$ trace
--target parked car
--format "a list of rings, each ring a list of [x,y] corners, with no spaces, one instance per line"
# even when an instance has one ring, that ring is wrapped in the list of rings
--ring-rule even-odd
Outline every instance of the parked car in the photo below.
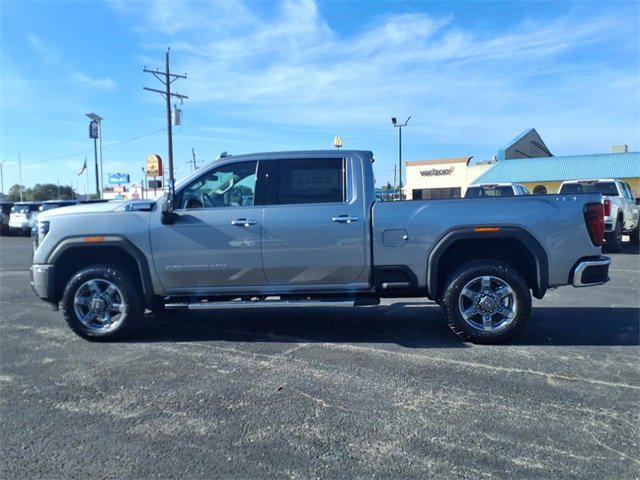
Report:
[[[523,185],[516,183],[500,183],[496,184],[487,184],[469,185],[465,193],[464,198],[489,197],[506,197],[524,195],[531,195],[530,191]]]
[[[636,244],[640,243],[639,200],[634,197],[629,184],[618,179],[593,179],[591,180],[579,180],[563,182],[559,190],[559,194],[598,193],[602,194],[605,214],[605,249],[610,252],[618,252],[622,249],[623,233],[629,234],[631,243]]]
[[[314,151],[227,156],[193,173],[158,201],[140,200],[82,205],[43,212],[38,220],[38,245],[33,257],[32,284],[38,297],[60,307],[71,330],[90,340],[103,340],[125,336],[136,328],[155,328],[151,322],[139,323],[145,308],[155,311],[299,306],[349,306],[378,304],[380,297],[428,297],[441,305],[450,328],[459,336],[478,342],[502,342],[523,328],[531,313],[531,295],[541,299],[548,289],[569,284],[578,287],[607,283],[610,259],[601,255],[604,232],[604,211],[600,195],[486,198],[400,202],[375,202],[371,151]]]
[[[38,202],[15,202],[11,208],[9,222],[10,233],[18,233],[24,235],[29,235],[36,221],[38,215],[38,211],[41,204]]]
[[[10,230],[9,225],[10,215],[13,204],[12,202],[0,202],[1,211],[0,228],[0,235],[5,235],[9,234]]]

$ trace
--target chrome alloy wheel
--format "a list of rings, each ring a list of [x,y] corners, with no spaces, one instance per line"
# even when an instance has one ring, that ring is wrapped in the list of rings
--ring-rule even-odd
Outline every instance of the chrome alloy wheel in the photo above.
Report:
[[[459,310],[466,323],[476,329],[488,332],[496,332],[505,328],[514,321],[517,313],[517,301],[514,290],[503,280],[494,276],[480,276],[469,281],[462,289],[459,295]]]
[[[92,279],[82,284],[75,293],[74,300],[74,312],[79,321],[87,328],[91,330],[104,332],[112,330],[118,327],[125,319],[127,312],[127,306],[124,300],[122,293],[118,287],[110,281],[105,279]]]

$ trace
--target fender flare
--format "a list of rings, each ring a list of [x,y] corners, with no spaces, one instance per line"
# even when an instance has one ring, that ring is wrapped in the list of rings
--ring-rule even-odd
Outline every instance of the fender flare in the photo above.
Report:
[[[453,229],[443,235],[428,256],[427,275],[427,289],[430,298],[438,298],[439,293],[438,288],[438,266],[441,258],[448,248],[458,241],[462,240],[477,239],[515,239],[524,245],[532,255],[536,262],[535,283],[532,289],[535,297],[541,299],[548,288],[549,275],[548,258],[546,252],[538,240],[525,230],[518,227],[494,225],[500,230],[479,232],[475,229],[483,226],[473,226]]]
[[[67,237],[58,243],[49,256],[47,263],[55,265],[64,252],[73,249],[85,250],[83,249],[97,249],[105,247],[114,247],[122,250],[133,258],[137,265],[146,305],[151,305],[155,295],[151,278],[149,266],[146,258],[142,252],[132,243],[124,237],[116,236],[112,235],[104,236],[104,240],[97,242],[88,242],[84,239],[90,235]]]

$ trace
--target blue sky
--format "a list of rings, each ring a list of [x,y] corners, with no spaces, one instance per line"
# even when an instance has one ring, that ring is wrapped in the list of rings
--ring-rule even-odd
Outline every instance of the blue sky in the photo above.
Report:
[[[81,181],[79,190],[84,192],[84,179],[75,175],[86,156],[93,163],[85,113],[93,111],[104,117],[104,172],[126,172],[138,179],[146,156],[155,152],[166,158],[165,110],[160,96],[142,90],[143,85],[158,88],[160,84],[141,68],[162,66],[166,46],[171,46],[174,71],[188,74],[188,79],[176,81],[174,89],[190,97],[183,106],[183,125],[175,130],[174,147],[178,178],[188,173],[192,146],[201,160],[212,161],[223,149],[232,153],[297,149],[330,148],[335,135],[342,136],[345,148],[374,150],[378,184],[392,178],[397,155],[397,132],[391,127],[390,116],[413,117],[404,133],[404,159],[414,160],[469,155],[488,160],[503,144],[528,127],[536,127],[555,155],[606,152],[613,143],[628,143],[633,150],[640,150],[640,4],[636,1],[579,2],[523,1],[285,1],[279,2],[159,0],[111,1],[0,1],[1,51],[0,159],[4,159],[4,190],[18,181],[17,152],[22,152],[23,184]]]

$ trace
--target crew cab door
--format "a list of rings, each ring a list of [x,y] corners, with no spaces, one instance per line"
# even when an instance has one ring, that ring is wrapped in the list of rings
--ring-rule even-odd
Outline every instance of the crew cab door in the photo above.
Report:
[[[266,284],[262,262],[261,251],[262,206],[254,206],[257,167],[257,161],[237,161],[221,165],[205,172],[185,188],[176,193],[175,204],[175,221],[172,225],[161,224],[159,216],[153,219],[150,231],[153,255],[156,271],[163,286],[170,293],[176,293],[183,289],[191,292],[199,287],[203,293],[214,287],[259,286]]]
[[[268,284],[298,287],[306,285],[343,285],[358,282],[365,268],[365,232],[367,220],[364,215],[362,197],[357,195],[354,187],[356,178],[351,170],[351,158],[333,157],[329,158],[302,158],[262,161],[259,182],[264,182],[265,190],[262,236],[262,247],[263,261]]]

